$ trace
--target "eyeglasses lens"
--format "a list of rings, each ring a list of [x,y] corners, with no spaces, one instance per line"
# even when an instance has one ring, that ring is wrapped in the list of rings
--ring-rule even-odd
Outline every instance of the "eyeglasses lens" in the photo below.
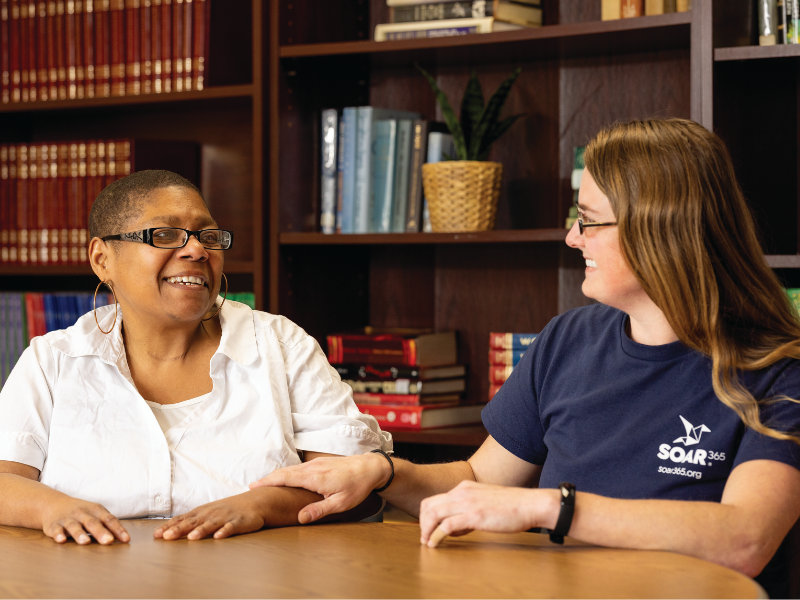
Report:
[[[153,244],[157,247],[167,249],[179,248],[183,246],[187,243],[187,232],[181,229],[171,228],[163,228],[153,231]],[[224,249],[228,248],[230,244],[227,232],[220,230],[204,230],[199,233],[198,239],[203,246],[208,249]]]

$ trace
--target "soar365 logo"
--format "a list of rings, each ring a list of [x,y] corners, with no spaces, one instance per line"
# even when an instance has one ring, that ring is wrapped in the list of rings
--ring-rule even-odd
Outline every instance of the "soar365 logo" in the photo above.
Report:
[[[657,457],[663,460],[670,460],[675,463],[684,463],[697,464],[705,466],[709,453],[703,449],[691,449],[687,452],[685,447],[691,446],[699,444],[703,433],[709,433],[712,431],[704,424],[695,426],[682,416],[680,417],[687,435],[679,437],[672,442],[674,444],[682,443],[684,447],[678,446],[671,446],[665,443],[660,445]],[[724,453],[720,459],[724,461]]]

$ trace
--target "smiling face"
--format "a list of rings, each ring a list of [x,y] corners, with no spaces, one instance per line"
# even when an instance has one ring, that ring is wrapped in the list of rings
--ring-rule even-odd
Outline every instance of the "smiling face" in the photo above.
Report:
[[[585,279],[582,285],[582,292],[588,297],[627,312],[637,303],[649,299],[622,254],[617,226],[587,227],[581,235],[576,221],[565,240],[568,245],[581,251],[586,262]],[[583,173],[579,194],[579,210],[583,215],[585,222],[614,223],[616,219],[609,200],[599,188],[587,169]]]
[[[224,260],[222,251],[205,249],[193,235],[182,249],[167,249],[156,248],[146,244],[121,241],[106,256],[107,279],[113,283],[116,295],[126,317],[173,323],[197,322],[210,309],[219,292]],[[141,214],[126,224],[124,233],[156,227],[176,227],[192,230],[199,230],[218,227],[200,196],[189,188],[169,187],[153,190],[143,204]]]

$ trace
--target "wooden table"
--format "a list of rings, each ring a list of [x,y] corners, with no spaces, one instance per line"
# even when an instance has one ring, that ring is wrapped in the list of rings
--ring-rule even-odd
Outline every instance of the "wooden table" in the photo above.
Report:
[[[376,598],[505,597],[677,597],[755,598],[764,592],[754,581],[736,572],[696,559],[664,552],[625,551],[586,546],[568,539],[566,546],[551,545],[546,536],[528,533],[506,535],[475,532],[462,538],[448,538],[438,550],[420,546],[418,525],[400,523],[337,524],[268,530],[220,541],[215,540],[166,542],[152,540],[152,531],[164,521],[125,521],[133,540],[128,544],[78,546],[72,542],[60,546],[37,531],[0,526],[0,597],[134,598],[372,597]]]

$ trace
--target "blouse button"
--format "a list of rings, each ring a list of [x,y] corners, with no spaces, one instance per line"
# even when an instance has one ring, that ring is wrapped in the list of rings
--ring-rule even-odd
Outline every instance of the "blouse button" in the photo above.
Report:
[[[156,504],[160,506],[163,505],[164,501],[162,496],[158,495],[155,498]]]

